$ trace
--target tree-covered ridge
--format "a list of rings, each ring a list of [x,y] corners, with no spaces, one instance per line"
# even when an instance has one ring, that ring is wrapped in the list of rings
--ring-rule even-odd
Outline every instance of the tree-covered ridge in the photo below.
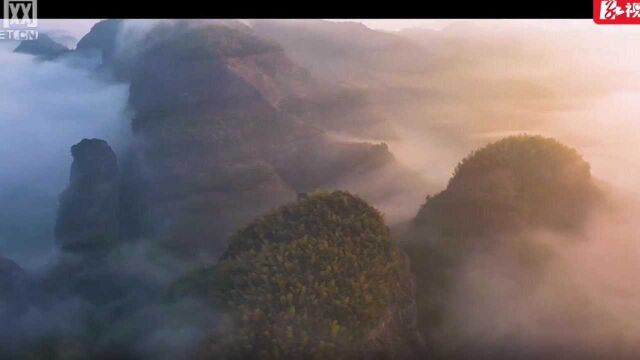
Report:
[[[585,218],[589,202],[593,200],[597,192],[591,180],[590,167],[577,152],[553,139],[540,136],[519,135],[509,137],[488,145],[472,153],[458,164],[445,190],[437,195],[428,198],[415,219],[415,225],[431,229],[437,235],[470,235],[479,236],[526,226],[538,226],[565,229],[577,227]]]
[[[287,205],[275,210],[240,230],[231,238],[228,249],[223,257],[227,258],[234,257],[247,250],[258,250],[266,244],[281,243],[288,243],[309,236],[325,239],[332,239],[336,242],[370,239],[373,243],[377,237],[389,238],[389,231],[380,213],[364,201],[346,192],[337,191],[332,193],[326,193],[320,192],[309,195],[302,195],[302,200]]]
[[[463,333],[464,329],[447,327],[447,318],[452,301],[451,294],[456,283],[456,277],[467,260],[480,253],[489,253],[499,248],[504,256],[511,258],[522,272],[535,276],[551,255],[548,248],[531,236],[539,229],[564,232],[581,230],[600,192],[592,181],[589,164],[574,150],[553,139],[540,136],[519,135],[505,138],[473,152],[459,163],[445,190],[427,199],[414,220],[413,225],[404,238],[403,245],[411,259],[411,268],[416,277],[416,297],[419,327],[435,357],[447,358],[460,356],[462,350],[456,348],[456,336]]]
[[[232,57],[240,57],[275,51],[283,51],[281,47],[278,43],[259,37],[248,30],[241,30],[228,27],[211,25],[207,26],[192,26],[187,23],[180,23],[173,25],[166,26],[179,34],[176,36],[172,36],[170,40],[159,44],[150,50],[150,54],[156,51],[164,52],[171,51],[184,57],[192,58],[210,59],[217,56]]]
[[[403,258],[392,239],[380,213],[360,199],[346,192],[337,191],[330,193],[316,193],[304,196],[297,202],[284,206],[252,223],[234,235],[222,260],[216,267],[199,271],[181,280],[173,286],[173,294],[188,294],[203,295],[218,304],[223,303],[231,317],[231,323],[212,336],[203,351],[204,357],[239,357],[258,354],[267,358],[298,358],[340,356],[351,356],[381,350],[368,348],[366,343],[377,341],[378,332],[389,331],[397,313],[411,301],[412,283]]]
[[[465,157],[457,166],[448,186],[452,186],[479,171],[499,166],[507,167],[513,170],[519,180],[526,181],[527,176],[536,175],[532,170],[543,165],[549,166],[551,171],[557,172],[565,170],[574,170],[588,178],[590,174],[590,166],[575,149],[567,146],[554,139],[536,135],[529,135],[521,134],[507,137],[489,144]],[[553,174],[542,174],[550,178]],[[569,166],[573,169],[566,169],[562,166]]]

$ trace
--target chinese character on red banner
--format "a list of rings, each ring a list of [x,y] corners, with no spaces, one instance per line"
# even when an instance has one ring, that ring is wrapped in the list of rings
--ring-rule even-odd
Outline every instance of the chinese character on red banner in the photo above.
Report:
[[[640,18],[640,3],[627,3],[626,6],[626,14],[628,18]]]
[[[598,24],[640,24],[640,0],[594,0],[594,21]]]

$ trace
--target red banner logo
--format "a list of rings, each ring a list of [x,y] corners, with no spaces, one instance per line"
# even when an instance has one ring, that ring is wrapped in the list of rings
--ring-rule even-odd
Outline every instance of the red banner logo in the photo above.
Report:
[[[594,21],[598,24],[640,24],[640,0],[594,0]]]

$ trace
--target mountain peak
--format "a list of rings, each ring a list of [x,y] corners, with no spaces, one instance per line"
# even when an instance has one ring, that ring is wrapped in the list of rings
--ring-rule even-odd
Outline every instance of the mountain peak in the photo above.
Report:
[[[67,47],[53,40],[47,34],[39,33],[37,40],[29,40],[21,41],[19,45],[14,50],[14,52],[29,54],[45,58],[53,58],[70,51]]]

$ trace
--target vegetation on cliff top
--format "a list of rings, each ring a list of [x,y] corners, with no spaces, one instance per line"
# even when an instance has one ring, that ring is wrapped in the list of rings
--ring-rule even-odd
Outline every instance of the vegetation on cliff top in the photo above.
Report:
[[[310,357],[347,356],[353,352],[366,351],[365,346],[369,334],[389,312],[390,306],[410,300],[402,286],[408,276],[401,265],[402,259],[379,212],[360,199],[348,193],[337,191],[332,193],[316,193],[302,196],[301,200],[282,207],[259,219],[237,232],[232,238],[228,249],[217,267],[196,272],[175,283],[172,289],[174,295],[197,294],[224,305],[230,315],[230,323],[210,338],[203,352],[206,356],[236,356],[258,354],[267,358],[288,357]]]
[[[497,232],[516,229],[525,226],[535,226],[559,229],[571,229],[581,224],[596,193],[590,174],[590,167],[575,150],[564,145],[553,139],[540,136],[519,135],[509,137],[488,145],[472,153],[458,164],[446,190],[432,197],[428,197],[415,219],[415,225],[435,236],[475,236],[492,235]]]
[[[455,276],[468,256],[477,251],[489,251],[499,246],[508,252],[524,270],[535,273],[549,256],[549,249],[531,237],[531,232],[540,229],[563,231],[578,231],[585,222],[594,200],[598,198],[598,191],[591,179],[590,167],[575,150],[549,138],[522,135],[505,138],[473,152],[459,163],[445,190],[426,200],[402,244],[411,258],[411,266],[416,278],[416,297],[419,327],[432,348],[451,343],[452,329],[443,329],[448,306],[451,302],[449,295]]]

